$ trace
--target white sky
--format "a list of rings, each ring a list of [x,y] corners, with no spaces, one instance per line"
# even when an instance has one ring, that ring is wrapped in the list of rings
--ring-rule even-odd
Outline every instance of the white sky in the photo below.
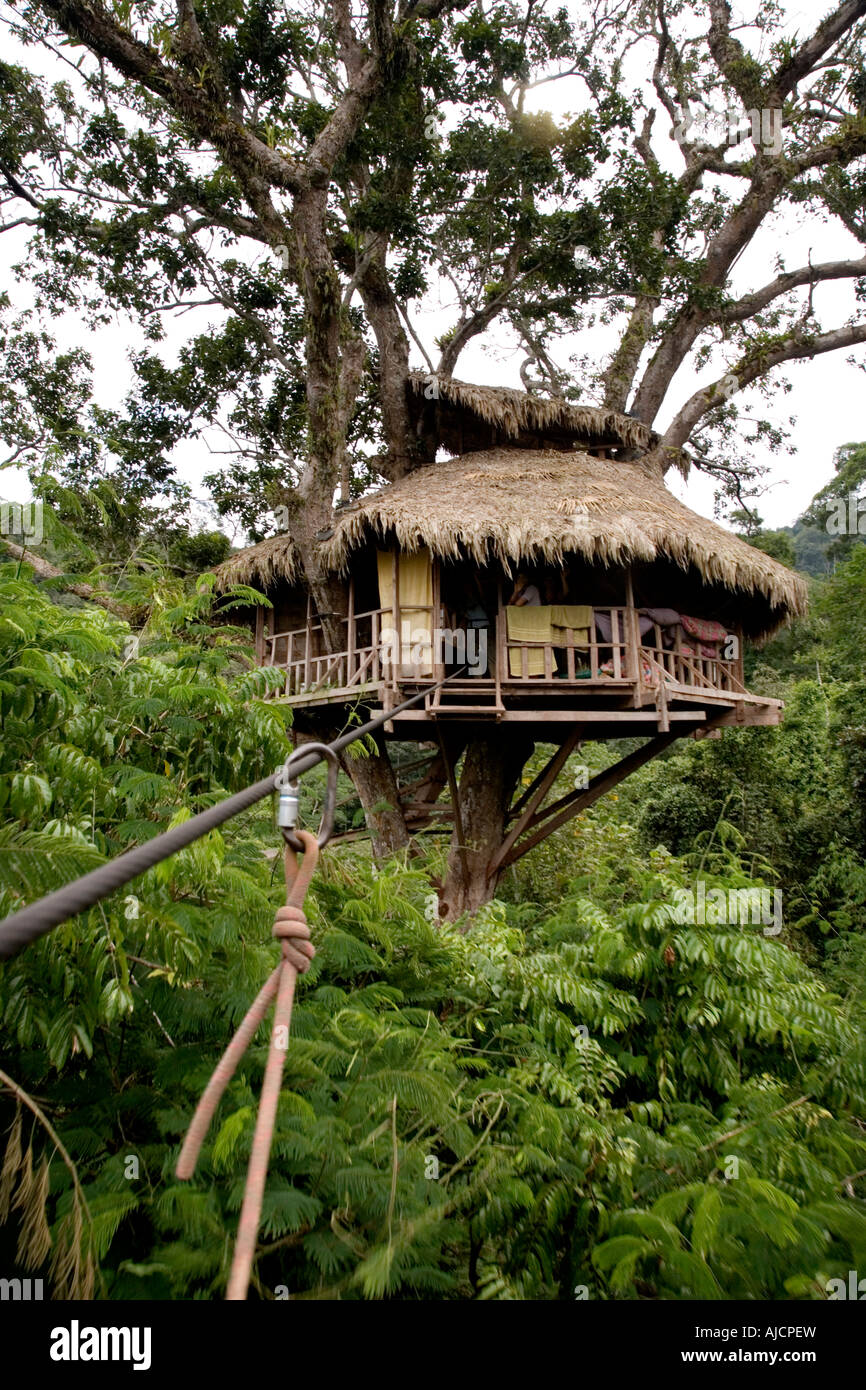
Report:
[[[778,390],[768,403],[749,391],[737,400],[755,402],[755,413],[783,424],[795,414],[790,448],[777,457],[759,448],[755,457],[769,465],[769,490],[756,504],[768,527],[790,524],[832,474],[832,453],[841,445],[866,438],[866,381],[862,372],[846,363],[846,352],[825,355],[812,362],[790,364],[784,371],[794,388],[789,395]],[[736,266],[733,287],[738,292],[759,286],[775,275],[778,256],[789,269],[812,260],[863,255],[858,243],[839,224],[787,212],[767,223]],[[132,380],[127,353],[138,342],[130,324],[120,317],[96,335],[83,333],[78,320],[70,316],[49,326],[62,348],[80,342],[94,358],[94,397],[105,405],[121,400]],[[524,352],[511,348],[497,326],[485,339],[474,341],[459,359],[457,376],[494,385],[520,386],[519,368]],[[453,297],[449,287],[438,287],[422,305],[412,305],[413,320],[429,351],[435,337],[454,321]],[[189,441],[174,452],[179,473],[207,504],[201,477],[219,464],[202,441]],[[853,289],[842,281],[817,288],[814,303],[825,328],[844,323],[855,307]],[[557,117],[585,106],[582,85],[572,79],[543,87],[535,94],[534,109],[548,109]],[[27,303],[27,287],[14,281],[10,268],[23,249],[23,237],[17,232],[0,237],[0,288],[7,288],[18,305]],[[575,350],[606,355],[616,342],[616,329],[604,328],[558,343],[554,357],[561,366]],[[688,484],[671,471],[667,483],[696,510],[712,516],[714,483],[694,472]],[[657,424],[663,427],[700,382],[712,381],[720,374],[716,363],[698,377],[685,368],[679,373]],[[170,359],[193,331],[201,331],[215,311],[199,309],[171,324],[161,349]],[[0,476],[0,497],[23,499],[29,496],[27,477],[21,470],[6,469]],[[824,4],[790,7],[790,29],[811,29],[828,8]],[[203,505],[196,518],[204,525],[214,524]],[[51,58],[38,60],[40,69],[50,73]],[[677,150],[671,141],[671,168],[677,168]],[[669,122],[663,116],[656,126],[666,134]],[[37,55],[31,48],[24,61],[32,65]],[[424,365],[413,345],[413,365]]]

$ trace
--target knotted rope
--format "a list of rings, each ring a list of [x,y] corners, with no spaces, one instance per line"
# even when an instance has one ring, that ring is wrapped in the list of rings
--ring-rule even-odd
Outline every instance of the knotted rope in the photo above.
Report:
[[[272,933],[281,941],[282,959],[255,999],[214,1071],[195,1112],[176,1167],[176,1177],[185,1180],[193,1176],[200,1149],[222,1095],[267,1012],[272,999],[276,998],[272,1031],[226,1299],[233,1302],[246,1299],[256,1245],[266,1177],[280,1091],[297,975],[306,972],[315,953],[302,905],[320,854],[315,836],[304,830],[295,832],[304,845],[303,865],[299,869],[296,855],[287,843],[285,851],[285,870],[288,893],[286,905],[278,909]]]

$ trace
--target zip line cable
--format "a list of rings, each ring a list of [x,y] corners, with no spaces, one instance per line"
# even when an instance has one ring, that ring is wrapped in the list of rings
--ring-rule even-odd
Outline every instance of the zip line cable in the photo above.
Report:
[[[0,960],[9,958],[65,921],[92,906],[143,873],[281,788],[284,771],[290,763],[292,781],[325,759],[333,757],[358,739],[375,731],[389,720],[464,673],[464,667],[437,683],[427,686],[415,695],[327,745],[315,745],[305,752],[303,744],[278,771],[198,814],[183,823],[124,853],[0,921]]]

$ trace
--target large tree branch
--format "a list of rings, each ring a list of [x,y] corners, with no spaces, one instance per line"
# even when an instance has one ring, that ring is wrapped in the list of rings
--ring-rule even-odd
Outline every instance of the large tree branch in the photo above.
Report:
[[[799,330],[775,347],[757,346],[749,352],[719,380],[695,392],[680,410],[665,432],[660,443],[659,452],[679,449],[686,443],[699,421],[730,398],[732,385],[738,393],[777,366],[789,361],[812,358],[825,353],[866,343],[866,323],[845,325],[818,335]]]
[[[837,40],[847,33],[856,21],[866,15],[866,0],[845,0],[836,10],[824,19],[815,31],[791,56],[777,71],[770,84],[770,92],[779,106],[792,92],[800,80],[812,72],[818,62]]]
[[[327,185],[337,161],[357,132],[368,109],[371,100],[381,85],[383,74],[383,64],[378,54],[367,60],[353,83],[341,99],[327,123],[314,142],[305,161],[305,174],[314,186],[323,187]]]
[[[41,210],[41,204],[20,182],[4,162],[0,161],[0,173],[15,196],[25,201],[37,210]]]
[[[825,143],[786,160],[758,158],[749,188],[709,243],[700,280],[701,287],[722,287],[737,256],[749,243],[785,187],[801,172],[833,163],[847,164],[866,150],[866,132],[855,125]],[[715,320],[713,310],[685,304],[648,365],[633,403],[637,417],[652,423],[674,376],[704,327]],[[727,0],[708,0],[711,20],[708,38],[710,50],[718,68],[742,100],[746,109],[763,106],[770,99],[762,86],[760,66],[730,34],[730,6]],[[837,41],[866,9],[866,0],[848,0],[826,20],[777,75],[773,85],[777,95],[787,93],[792,85]]]
[[[730,31],[731,7],[727,0],[709,0],[708,6],[710,17],[708,42],[711,54],[720,72],[740,98],[746,110],[761,105],[762,87],[760,67],[757,61],[749,55],[741,43],[732,36]]]
[[[784,272],[766,285],[726,307],[719,316],[719,323],[726,324],[743,321],[762,311],[774,300],[799,287],[840,279],[866,277],[866,256],[856,260],[843,260],[806,265],[789,272]]]
[[[824,168],[835,164],[846,165],[856,158],[866,153],[866,120],[862,115],[844,122],[831,138],[798,154],[792,154],[789,159],[789,176],[793,178],[812,169]]]
[[[435,19],[452,11],[467,8],[466,0],[414,0],[414,2],[404,4],[399,14],[399,20],[401,24],[410,19]]]
[[[496,317],[508,307],[511,294],[517,279],[519,262],[525,248],[520,242],[514,242],[507,253],[502,278],[502,288],[481,307],[470,313],[464,310],[453,334],[443,349],[437,369],[437,375],[451,376],[460,354],[472,338],[483,332]]]
[[[115,20],[98,0],[38,0],[39,6],[62,31],[79,40],[93,52],[112,64],[122,75],[137,81],[165,101],[200,136],[215,147],[234,169],[239,162],[249,164],[272,185],[292,191],[301,189],[307,181],[302,167],[260,140],[244,126],[235,113],[214,100],[213,93],[203,86],[198,86],[176,68],[167,64],[153,48],[139,40]]]
[[[367,316],[375,334],[379,353],[379,388],[385,437],[388,443],[388,455],[379,468],[389,479],[396,479],[405,474],[417,460],[414,447],[415,441],[411,430],[406,392],[406,385],[409,369],[409,346],[394,293],[387,275],[384,244],[379,240],[366,261],[359,281],[359,289]]]
[[[60,587],[88,601],[93,602],[122,618],[129,618],[129,609],[109,596],[104,594],[85,582],[71,579],[64,572],[41,557],[1,535],[0,542],[15,558],[31,567],[38,578],[42,580],[60,581]]]
[[[866,129],[862,120],[829,142],[800,156],[758,163],[749,188],[709,243],[699,283],[701,287],[719,288],[723,286],[736,258],[749,243],[785,188],[804,170],[828,164],[846,165],[866,151]],[[647,366],[633,404],[634,413],[648,424],[654,420],[674,376],[704,328],[718,319],[713,308],[700,307],[692,302],[683,306]]]

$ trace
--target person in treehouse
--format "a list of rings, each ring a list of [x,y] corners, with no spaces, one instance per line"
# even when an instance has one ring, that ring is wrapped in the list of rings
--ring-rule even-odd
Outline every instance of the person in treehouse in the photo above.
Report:
[[[507,605],[516,607],[529,606],[541,606],[541,597],[538,587],[530,582],[529,577],[525,571],[518,571],[515,581],[515,586]]]

